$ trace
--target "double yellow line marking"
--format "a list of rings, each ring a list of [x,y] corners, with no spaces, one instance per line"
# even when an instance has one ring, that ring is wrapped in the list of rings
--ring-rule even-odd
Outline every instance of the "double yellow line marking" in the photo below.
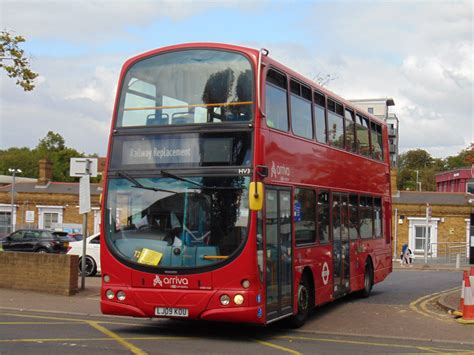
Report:
[[[54,320],[62,321],[64,322],[43,322],[42,324],[86,324],[99,331],[108,337],[100,340],[114,340],[134,354],[140,355],[147,354],[143,350],[130,343],[122,337],[99,324],[105,322],[100,322],[81,319],[57,317],[28,315],[21,315],[10,313],[5,314],[7,315],[17,317]],[[0,340],[0,343],[5,342],[35,342],[44,341],[79,341],[83,339],[20,339],[16,340]],[[41,324],[40,322],[3,322],[0,324]],[[96,340],[92,338],[83,340]]]
[[[112,331],[104,327],[103,324],[107,324],[135,326],[143,326],[146,324],[124,322],[104,321],[97,321],[81,319],[33,315],[23,315],[11,313],[7,313],[8,316],[48,320],[52,322],[31,321],[19,322],[0,322],[0,325],[19,325],[23,324],[27,325],[44,324],[86,324],[105,335],[107,337],[81,339],[83,338],[74,338],[68,339],[64,338],[52,339],[54,338],[39,339],[14,339],[0,340],[0,343],[50,342],[73,341],[114,341],[134,354],[146,354],[146,352],[133,344],[129,341],[164,340],[178,340],[191,339],[194,337],[176,336],[147,336],[123,337]],[[439,347],[420,346],[414,345],[364,341],[360,340],[349,340],[333,338],[290,335],[274,336],[271,340],[286,340],[290,342],[294,340],[358,345],[363,346],[395,348],[406,349],[416,349],[420,351],[437,352],[462,352],[462,349],[455,349]],[[451,289],[439,292],[419,298],[410,304],[410,308],[414,311],[425,316],[438,319],[439,315],[431,311],[427,308],[427,304],[436,298],[460,288],[453,288]],[[266,347],[270,347],[276,350],[296,355],[300,355],[301,352],[266,340],[258,339],[251,339],[255,342]]]
[[[433,319],[440,320],[446,322],[451,322],[452,320],[445,317],[436,312],[429,310],[427,306],[429,303],[440,297],[457,290],[460,290],[460,287],[456,287],[449,289],[424,296],[410,303],[409,307],[413,311],[424,316],[429,317]]]

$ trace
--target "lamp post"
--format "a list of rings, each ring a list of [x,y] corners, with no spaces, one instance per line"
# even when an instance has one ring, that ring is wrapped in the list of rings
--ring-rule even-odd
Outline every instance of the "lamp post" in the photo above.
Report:
[[[22,170],[18,169],[9,168],[8,171],[13,174],[12,175],[11,194],[11,233],[14,232],[14,221],[13,217],[14,213],[14,193],[15,177],[17,173],[22,173]]]

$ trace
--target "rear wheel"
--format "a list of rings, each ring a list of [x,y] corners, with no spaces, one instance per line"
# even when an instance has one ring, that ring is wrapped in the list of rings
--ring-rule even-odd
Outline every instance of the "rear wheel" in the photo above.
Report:
[[[298,313],[290,317],[289,321],[291,326],[295,328],[301,327],[305,322],[311,310],[312,306],[312,296],[314,291],[310,285],[309,280],[308,282],[307,276],[303,276],[300,281],[298,288],[298,295],[297,299],[298,305]]]
[[[372,290],[374,277],[373,274],[373,270],[370,261],[367,261],[366,264],[364,276],[364,288],[360,291],[360,295],[362,298],[366,298],[370,296]]]
[[[35,251],[38,253],[40,253],[45,254],[43,253],[48,253],[48,250],[44,248],[40,248]]]
[[[85,261],[85,270],[84,275],[87,276],[94,276],[97,272],[97,267],[96,263],[92,257],[88,256],[86,256]],[[79,271],[82,275],[82,257],[79,261]]]

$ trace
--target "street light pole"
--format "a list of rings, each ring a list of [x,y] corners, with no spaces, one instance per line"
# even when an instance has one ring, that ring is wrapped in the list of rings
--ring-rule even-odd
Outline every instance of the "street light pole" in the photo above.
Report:
[[[14,192],[15,179],[16,173],[22,173],[22,170],[9,168],[8,171],[13,174],[12,175],[11,194],[11,231],[9,232],[13,233],[14,231],[14,221],[13,217],[14,213]]]

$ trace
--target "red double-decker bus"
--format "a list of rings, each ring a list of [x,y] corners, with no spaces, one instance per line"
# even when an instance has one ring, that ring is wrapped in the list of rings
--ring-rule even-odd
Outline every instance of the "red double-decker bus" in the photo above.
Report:
[[[354,292],[367,297],[375,283],[381,282],[391,271],[391,221],[390,172],[386,124],[269,57],[268,51],[223,44],[193,43],[153,50],[130,59],[124,64],[120,77],[110,137],[102,211],[102,273],[101,308],[103,313],[128,316],[181,318],[266,324],[288,317],[296,327],[303,324],[312,308]]]

